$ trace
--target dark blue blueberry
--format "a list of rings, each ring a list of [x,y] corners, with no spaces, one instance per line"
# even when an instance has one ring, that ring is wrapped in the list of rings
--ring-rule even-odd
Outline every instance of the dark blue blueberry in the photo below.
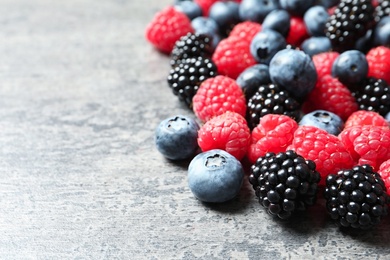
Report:
[[[218,24],[212,18],[201,16],[202,17],[197,17],[191,21],[191,24],[196,34],[205,34],[209,36],[212,40],[212,46],[215,48],[218,44],[221,39],[220,35],[219,34]]]
[[[284,49],[275,54],[270,63],[269,67],[270,77],[272,82],[281,86],[292,95],[296,99],[302,101],[312,90],[314,88],[317,81],[317,73],[314,65],[309,55],[308,55],[302,51],[293,49]]]
[[[198,154],[191,162],[188,169],[188,181],[189,187],[195,197],[204,202],[221,203],[232,199],[237,196],[242,186],[244,175],[244,171],[242,165],[236,158],[225,151],[217,149],[216,149]]]
[[[278,32],[283,36],[285,37],[287,36],[290,29],[290,16],[288,12],[284,10],[280,9],[278,9],[270,12],[265,18],[262,24],[262,28],[263,30],[267,29],[271,29]]]
[[[329,13],[328,13],[326,8],[322,6],[317,5],[310,8],[305,12],[304,16],[304,20],[307,31],[310,35],[315,36],[325,36],[325,26],[327,21],[329,17]]]
[[[271,11],[279,8],[279,5],[278,0],[243,0],[240,5],[239,10],[239,15],[241,19],[241,20],[246,21],[245,20],[257,22],[262,23],[264,19]]]
[[[355,49],[360,51],[364,53],[366,53],[372,48],[373,40],[373,30],[367,30],[366,34],[362,37],[357,40],[355,44]]]
[[[250,45],[250,51],[252,55],[259,63],[268,64],[274,55],[279,51],[287,47],[286,41],[284,37],[278,32],[273,30],[267,29],[268,30],[263,30],[256,34],[252,41]]]
[[[386,16],[388,17],[384,17],[379,21],[375,27],[374,31],[373,40],[373,44],[376,46],[382,45],[385,46],[390,47],[390,16]]]
[[[177,115],[166,119],[161,122],[158,126],[155,133],[155,142],[157,150],[165,157],[172,160],[179,160],[188,159],[195,155],[198,149],[197,139],[198,135],[199,126],[197,122],[193,119],[189,117],[181,115]]]
[[[353,87],[354,85],[359,84],[367,77],[368,69],[368,63],[365,54],[359,51],[355,50],[349,50],[342,53],[337,57],[332,66],[332,75],[337,78],[345,85],[349,87]]]
[[[230,32],[236,24],[240,22],[241,21],[239,17],[239,5],[237,2],[229,1],[224,2],[220,1],[218,1],[212,5],[209,12],[209,17],[215,20],[217,24],[219,29],[220,35],[224,37],[228,36]]]
[[[385,116],[386,121],[390,123],[390,112],[388,112]]]
[[[338,3],[339,5],[340,0],[319,0],[318,3],[318,4],[323,6],[327,8],[330,8],[337,5]]]
[[[342,119],[337,115],[331,112],[323,110],[317,110],[303,116],[300,121],[299,124],[300,125],[314,126],[324,130],[331,134],[335,135],[337,136],[342,130],[344,126],[344,123]]]
[[[312,56],[319,53],[330,51],[332,47],[329,38],[325,36],[320,36],[322,37],[311,37],[305,40],[301,45],[301,49],[306,53],[311,56]]]
[[[193,20],[194,18],[202,16],[202,10],[200,6],[196,3],[192,1],[188,1],[179,1],[178,2],[174,4],[175,9],[180,11],[184,13],[190,20]]]
[[[279,1],[282,8],[288,11],[291,15],[296,16],[303,16],[306,11],[315,4],[316,0],[281,0]]]
[[[267,65],[263,64],[256,64],[246,69],[240,74],[236,80],[237,84],[241,87],[244,93],[247,100],[249,100],[255,93],[258,89],[259,86],[271,83],[269,73],[269,68]]]

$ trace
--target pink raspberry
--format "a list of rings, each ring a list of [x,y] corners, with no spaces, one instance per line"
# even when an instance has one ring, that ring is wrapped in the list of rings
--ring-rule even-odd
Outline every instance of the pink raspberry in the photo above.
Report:
[[[387,192],[390,196],[390,159],[389,159],[385,161],[380,165],[378,172],[379,174],[382,178],[385,184],[387,191]]]
[[[371,125],[376,126],[381,126],[388,127],[389,125],[385,118],[376,112],[363,110],[358,110],[351,114],[347,119],[345,123],[344,128],[347,128],[355,126]]]
[[[199,146],[203,152],[214,149],[220,149],[224,150],[240,160],[245,156],[247,151],[250,140],[250,130],[244,117],[236,113],[229,111],[221,115],[215,117],[206,122],[200,129],[198,132],[198,142]]]
[[[367,61],[369,65],[369,68],[368,77],[372,77],[376,78],[383,79],[389,84],[390,84],[390,48],[383,46],[379,46],[370,50],[366,55]]]
[[[313,55],[312,59],[317,72],[318,78],[320,78],[324,76],[325,75],[331,75],[331,72],[333,64],[336,59],[339,55],[339,53],[337,52],[324,52],[317,54]]]

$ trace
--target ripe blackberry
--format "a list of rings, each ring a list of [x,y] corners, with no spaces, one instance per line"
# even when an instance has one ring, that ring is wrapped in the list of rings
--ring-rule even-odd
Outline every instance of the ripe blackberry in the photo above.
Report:
[[[188,35],[183,36],[176,42],[171,54],[171,58],[170,63],[173,68],[178,65],[186,59],[200,56],[210,58],[212,54],[212,42],[208,35],[203,34],[191,33],[186,34]]]
[[[186,103],[190,107],[192,103],[192,98],[196,93],[201,83],[208,78],[216,76],[217,72],[217,68],[211,59],[205,58],[200,56],[195,58],[189,58],[183,61],[177,66],[171,69],[167,79],[169,87],[172,88],[174,94],[178,96],[180,100]]]
[[[375,22],[379,22],[381,18],[385,17],[390,15],[390,1],[388,0],[378,0],[378,4],[376,8],[375,9]]]
[[[354,228],[367,229],[379,223],[382,217],[387,215],[389,198],[386,192],[386,188],[384,182],[378,173],[374,172],[371,166],[366,164],[361,166],[356,166],[351,169],[341,170],[336,174],[332,174],[327,177],[324,195],[326,202],[326,208],[332,219],[337,220],[338,224],[343,227],[350,227]]]
[[[306,160],[301,156],[290,150],[288,151],[275,154],[271,152],[262,157],[259,157],[254,165],[252,165],[249,180],[261,205],[266,208],[271,215],[275,215],[282,219],[286,219],[290,217],[293,212],[297,210],[304,210],[308,206],[313,205],[316,201],[318,187],[317,185],[320,179],[320,174],[315,170],[316,166],[314,162],[310,160]]]
[[[368,29],[369,29],[373,26],[374,16],[374,8],[370,0],[341,0],[334,11],[334,12],[329,18],[327,22],[325,31],[326,35],[330,40],[334,51],[341,52],[349,49],[353,49],[356,41],[365,35]]]
[[[390,89],[387,83],[382,79],[378,79],[371,77],[366,80],[366,82],[363,86],[353,93],[358,104],[360,110],[365,110],[378,112],[380,115],[385,116],[390,110]]]
[[[252,97],[248,100],[247,109],[247,118],[248,124],[252,129],[257,126],[259,122],[261,117],[268,114],[283,114],[289,116],[295,120],[298,121],[300,117],[301,111],[300,112],[301,105],[298,101],[291,97],[289,93],[281,88],[277,84],[269,83],[271,84],[262,85],[258,87],[258,89]]]

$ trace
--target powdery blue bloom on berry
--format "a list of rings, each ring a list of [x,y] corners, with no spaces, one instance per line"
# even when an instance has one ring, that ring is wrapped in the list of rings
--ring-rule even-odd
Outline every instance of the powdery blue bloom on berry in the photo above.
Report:
[[[327,37],[324,36],[320,37],[311,37],[307,39],[302,43],[301,48],[305,53],[311,56],[321,53],[331,51],[332,48],[330,40]]]
[[[323,110],[317,110],[303,116],[300,121],[298,125],[305,125],[314,126],[324,130],[331,134],[336,135],[336,136],[343,130],[344,124],[343,120],[337,115],[329,111]]]
[[[250,45],[250,51],[255,60],[263,64],[268,64],[276,53],[281,50],[285,48],[287,44],[285,38],[278,32],[270,29],[266,29],[256,34],[252,41]]]
[[[247,20],[262,23],[264,19],[271,11],[279,8],[279,5],[278,0],[243,0],[240,5],[239,10],[239,15],[242,21]]]

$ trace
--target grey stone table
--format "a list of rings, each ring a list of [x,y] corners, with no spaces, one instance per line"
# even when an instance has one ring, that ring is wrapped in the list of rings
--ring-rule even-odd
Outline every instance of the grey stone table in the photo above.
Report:
[[[171,93],[165,81],[169,67],[167,57],[158,53],[144,40],[144,29],[156,11],[169,4],[171,0],[0,0],[0,259],[277,259],[390,259],[390,221],[387,217],[378,228],[369,232],[344,233],[339,230],[326,216],[322,200],[306,213],[285,223],[270,218],[259,206],[250,187],[246,184],[237,198],[227,204],[212,206],[203,204],[195,199],[187,187],[186,170],[188,162],[177,164],[167,161],[154,149],[153,136],[155,127],[162,119],[175,114],[192,114]]]

